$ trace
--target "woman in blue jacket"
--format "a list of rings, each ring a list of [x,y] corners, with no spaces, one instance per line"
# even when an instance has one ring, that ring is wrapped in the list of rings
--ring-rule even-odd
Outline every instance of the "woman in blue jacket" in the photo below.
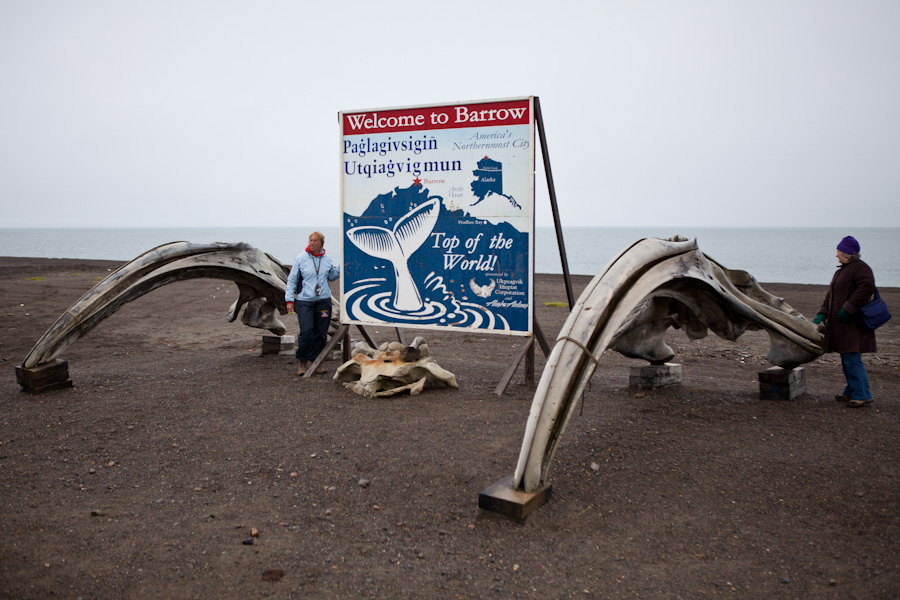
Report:
[[[315,359],[326,345],[332,305],[331,293],[328,282],[338,279],[340,274],[340,267],[334,264],[324,249],[324,235],[316,231],[310,234],[307,248],[295,258],[287,282],[285,297],[288,311],[297,311],[300,330],[296,358],[300,361],[297,375],[304,375],[309,367],[309,363]],[[326,373],[325,369],[321,367],[316,370],[317,374]],[[302,283],[298,291],[298,279]]]

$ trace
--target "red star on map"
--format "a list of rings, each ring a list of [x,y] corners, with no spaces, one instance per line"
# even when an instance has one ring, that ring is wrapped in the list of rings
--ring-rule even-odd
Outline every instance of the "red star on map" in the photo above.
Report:
[[[422,184],[421,180],[417,177],[416,177],[413,182],[413,185],[418,186],[422,186]]]

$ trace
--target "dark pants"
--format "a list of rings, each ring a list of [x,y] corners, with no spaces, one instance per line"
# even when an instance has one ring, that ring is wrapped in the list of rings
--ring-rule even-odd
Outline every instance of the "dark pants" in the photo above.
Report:
[[[301,301],[295,302],[295,307],[298,317],[300,331],[298,341],[298,348],[295,355],[298,360],[305,361],[313,361],[319,354],[327,343],[328,330],[331,319],[332,300],[329,298],[324,300],[308,301]]]
[[[854,400],[867,400],[872,398],[869,385],[867,374],[861,358],[861,353],[843,353],[841,356],[843,370],[847,384],[844,390],[843,395]]]

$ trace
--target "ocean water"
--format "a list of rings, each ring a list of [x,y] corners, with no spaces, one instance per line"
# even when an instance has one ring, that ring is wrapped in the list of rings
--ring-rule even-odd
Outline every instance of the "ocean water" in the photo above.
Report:
[[[622,250],[637,240],[646,237],[667,238],[676,235],[695,237],[701,250],[727,268],[749,271],[760,282],[778,283],[828,284],[838,263],[834,257],[836,244],[845,235],[854,235],[861,243],[863,259],[873,268],[878,286],[900,287],[900,228],[671,228],[598,228],[564,227],[563,233],[570,274],[594,275]],[[173,241],[210,242],[246,242],[270,254],[283,263],[290,263],[295,255],[304,248],[310,229],[280,228],[110,228],[34,229],[24,228],[0,229],[0,256],[99,259],[127,261],[159,245]],[[538,227],[536,231],[535,270],[539,273],[562,273],[558,244],[553,227]],[[336,258],[340,258],[340,230],[336,227],[320,228],[326,239],[325,249]]]

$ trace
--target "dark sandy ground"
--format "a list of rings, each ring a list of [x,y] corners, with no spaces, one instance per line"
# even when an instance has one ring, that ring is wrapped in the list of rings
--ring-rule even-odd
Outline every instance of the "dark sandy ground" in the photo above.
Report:
[[[807,364],[808,393],[791,401],[760,401],[757,374],[766,368],[767,334],[751,331],[734,343],[711,336],[692,343],[678,330],[667,336],[685,370],[683,385],[640,393],[628,388],[628,367],[642,362],[605,354],[582,404],[573,417],[551,468],[552,500],[521,524],[478,518],[477,494],[515,468],[534,388],[525,383],[521,368],[501,398],[492,393],[521,340],[474,333],[423,332],[439,364],[456,374],[461,388],[375,401],[351,394],[325,376],[299,380],[292,356],[260,356],[261,332],[224,320],[237,289],[229,282],[198,280],[166,286],[126,306],[64,353],[75,387],[33,397],[19,390],[13,369],[56,318],[117,263],[98,261],[0,258],[0,598],[830,598],[900,598],[900,348],[897,318],[878,331],[879,353],[865,356],[876,400],[874,407],[851,410],[832,399],[843,387],[837,354]],[[537,319],[553,339],[568,313],[543,303],[566,300],[560,276],[536,276]],[[762,284],[810,317],[824,295],[824,286]],[[887,303],[900,313],[900,289],[882,289]],[[394,340],[394,330],[375,330],[378,341]],[[576,276],[576,294],[590,280]]]

